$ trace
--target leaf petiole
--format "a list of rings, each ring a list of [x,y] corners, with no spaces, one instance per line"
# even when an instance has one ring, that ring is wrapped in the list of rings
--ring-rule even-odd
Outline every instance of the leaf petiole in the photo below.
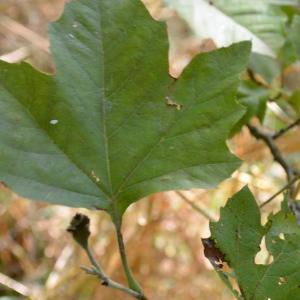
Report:
[[[124,271],[128,282],[128,286],[133,290],[142,294],[143,294],[142,289],[138,282],[137,281],[134,277],[132,272],[129,266],[127,259],[125,248],[123,237],[121,230],[121,225],[118,223],[114,223],[115,225],[116,232],[119,250],[120,255]]]

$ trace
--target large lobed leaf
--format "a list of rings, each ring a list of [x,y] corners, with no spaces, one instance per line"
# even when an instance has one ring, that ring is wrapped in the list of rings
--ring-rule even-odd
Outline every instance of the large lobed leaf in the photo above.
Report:
[[[177,82],[168,76],[168,46],[165,24],[154,21],[138,0],[79,0],[67,5],[64,14],[58,22],[51,24],[49,32],[51,47],[57,70],[54,76],[40,73],[27,64],[13,65],[0,62],[0,109],[2,117],[0,121],[0,178],[22,196],[66,205],[107,210],[110,214],[120,216],[131,203],[146,195],[157,191],[198,187],[212,187],[227,177],[239,166],[239,162],[227,149],[225,141],[231,127],[243,115],[243,109],[234,101],[239,75],[248,62],[250,43],[244,43],[196,57]]]
[[[224,254],[230,266],[234,271],[237,280],[244,300],[264,300],[268,299],[277,300],[281,300],[300,299],[300,230],[295,216],[290,213],[288,209],[283,209],[275,215],[269,216],[268,223],[264,226],[261,225],[261,218],[259,209],[250,191],[246,187],[234,196],[221,211],[221,216],[219,222],[210,224],[212,236],[218,247]],[[260,242],[265,236],[266,246],[269,252],[273,257],[273,262],[268,265],[257,265],[254,261],[256,255],[260,248]]]

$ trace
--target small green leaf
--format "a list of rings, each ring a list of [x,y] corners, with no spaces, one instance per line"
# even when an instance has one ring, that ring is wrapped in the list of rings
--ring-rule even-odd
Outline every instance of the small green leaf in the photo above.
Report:
[[[295,91],[288,100],[291,105],[299,116],[300,116],[300,89],[299,91]]]
[[[252,53],[250,57],[249,66],[249,67],[255,74],[259,74],[270,86],[273,83],[276,78],[280,76],[281,72],[281,68],[279,62],[275,59],[265,55],[263,55],[256,53]]]
[[[219,249],[223,252],[230,266],[234,271],[244,299],[247,300],[264,300],[268,299],[277,300],[300,299],[300,229],[297,223],[295,216],[283,210],[275,215],[270,215],[268,223],[263,227],[261,224],[261,218],[258,206],[248,188],[245,188],[230,199],[225,207],[221,212],[220,220],[216,223],[210,223],[212,236],[215,240]],[[260,242],[265,235],[267,249],[274,260],[270,265],[259,265],[255,264],[254,260],[257,253],[260,249]]]
[[[292,42],[294,47],[295,53],[299,61],[300,59],[300,22],[300,16],[298,15],[294,17],[291,29],[291,33],[290,34]]]
[[[249,122],[251,118],[255,116],[262,122],[264,118],[266,110],[266,106],[269,95],[269,91],[262,87],[250,81],[243,81],[240,85],[238,92],[238,100],[241,104],[245,106],[247,110],[245,115],[239,120],[233,128],[231,134],[234,134],[239,131],[243,126]]]
[[[279,58],[283,66],[286,67],[300,59],[300,44],[299,40],[300,30],[300,16],[296,14],[292,17],[292,22],[288,26],[287,31],[287,35],[285,43],[281,49],[280,50],[279,54]]]
[[[168,42],[165,24],[154,21],[139,0],[96,1],[80,0],[68,4],[61,19],[50,26],[51,47],[57,70],[54,76],[40,73],[27,64],[13,65],[0,62],[0,110],[2,116],[0,122],[0,179],[15,191],[25,197],[66,205],[107,210],[114,217],[120,217],[129,205],[144,196],[159,191],[200,187],[213,187],[226,178],[241,164],[227,149],[225,141],[232,126],[243,115],[243,109],[235,100],[239,74],[247,65],[251,43],[247,42],[196,57],[176,82],[168,74]]]

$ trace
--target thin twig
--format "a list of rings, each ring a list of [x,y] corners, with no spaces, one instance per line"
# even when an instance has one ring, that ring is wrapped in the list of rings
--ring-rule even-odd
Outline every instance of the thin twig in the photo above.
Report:
[[[255,74],[252,69],[248,68],[247,70],[247,74],[248,74],[250,80],[257,84],[259,86],[263,87],[268,88],[268,85],[266,83],[259,80],[255,77]]]
[[[274,142],[272,136],[272,135],[262,132],[262,131],[250,124],[246,124],[250,132],[256,139],[260,139],[263,140],[270,150],[273,156],[274,160],[278,162],[283,168],[284,169],[287,176],[287,180],[290,181],[293,177],[294,173],[295,173],[293,169],[286,161],[282,155],[278,147]]]
[[[300,124],[300,118],[298,118],[298,119],[288,126],[280,130],[272,136],[273,140],[277,139],[278,138],[296,126]]]
[[[288,184],[283,190],[289,189],[288,197],[288,201],[290,210],[294,213],[297,218],[299,225],[300,223],[300,208],[298,204],[294,201],[295,193],[295,186],[294,184],[299,176],[299,172],[293,169],[284,158],[281,152],[275,143],[274,139],[273,139],[272,135],[264,133],[257,128],[249,124],[247,124],[251,134],[258,139],[262,139],[266,144],[270,150],[273,156],[274,160],[278,162],[282,166],[286,173]],[[262,207],[273,200],[277,195],[277,193],[260,206]]]
[[[85,248],[85,250],[86,252],[90,261],[93,266],[99,273],[103,274],[105,278],[107,277],[104,272],[100,266],[97,262],[95,258],[89,245]]]
[[[281,189],[272,196],[267,200],[260,205],[260,208],[262,208],[266,205],[268,204],[279,195],[286,190],[291,186],[297,181],[300,179],[300,175],[298,175],[295,177],[289,182]]]
[[[275,102],[282,97],[282,92],[279,92],[278,94],[273,97],[268,99],[269,102]]]
[[[104,272],[98,263],[97,263],[95,258],[89,246],[85,248],[84,248],[88,256],[90,261],[93,266],[93,268],[88,268],[84,266],[80,267],[86,272],[91,275],[97,276],[102,281],[102,285],[108,287],[122,291],[128,294],[137,299],[142,300],[146,300],[145,296],[139,292],[135,291],[134,290],[116,282],[109,278]]]
[[[205,217],[207,219],[212,222],[216,221],[210,214],[200,207],[193,202],[185,196],[182,192],[178,191],[176,193],[189,205],[195,210]]]
[[[103,285],[111,288],[120,290],[132,296],[137,299],[142,300],[147,300],[141,291],[141,290],[134,289],[131,285],[127,287],[114,281],[108,277],[97,262],[91,249],[89,243],[89,238],[91,233],[89,227],[90,223],[90,219],[85,215],[81,214],[77,214],[73,217],[68,229],[66,230],[72,234],[73,238],[85,251],[92,265],[92,268],[83,267],[81,268],[91,275],[94,275],[101,279]],[[120,231],[117,235],[119,240]],[[125,250],[124,253],[125,256]]]

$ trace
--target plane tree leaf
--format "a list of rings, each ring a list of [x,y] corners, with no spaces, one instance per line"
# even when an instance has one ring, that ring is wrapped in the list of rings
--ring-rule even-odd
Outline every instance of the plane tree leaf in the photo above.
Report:
[[[275,215],[271,214],[266,225],[261,226],[261,217],[259,209],[249,189],[245,188],[234,196],[221,211],[221,216],[218,222],[210,224],[212,236],[219,250],[225,255],[225,259],[233,270],[242,294],[242,298],[246,300],[254,299],[257,300],[264,300],[268,299],[277,300],[300,299],[300,291],[299,287],[300,283],[300,229],[297,223],[296,217],[290,213],[288,209],[283,209]],[[265,237],[266,247],[273,259],[272,263],[265,265],[255,263],[255,257],[260,249],[260,244],[263,237]]]
[[[67,5],[62,17],[50,26],[49,33],[56,69],[55,76],[39,73],[28,64],[12,65],[4,62],[0,62],[0,109],[1,113],[0,128],[0,179],[16,192],[25,197],[66,205],[107,210],[112,215],[121,216],[129,205],[144,196],[158,191],[199,187],[213,187],[232,173],[241,164],[227,149],[225,140],[233,124],[241,118],[244,109],[234,100],[240,73],[247,64],[251,44],[247,42],[196,57],[176,82],[168,74],[168,42],[165,24],[154,21],[139,0],[104,0],[100,1],[78,0]]]
[[[201,0],[164,0],[169,6],[177,10],[180,16],[182,16],[194,31],[197,36],[204,39],[211,38],[219,47],[223,46],[227,46],[235,42],[246,40],[252,40],[253,51],[270,56],[274,56],[278,49],[283,45],[285,38],[285,26],[287,18],[281,9],[276,5],[295,5],[297,1],[274,1],[256,0],[252,1],[234,0],[215,0],[211,1]]]

